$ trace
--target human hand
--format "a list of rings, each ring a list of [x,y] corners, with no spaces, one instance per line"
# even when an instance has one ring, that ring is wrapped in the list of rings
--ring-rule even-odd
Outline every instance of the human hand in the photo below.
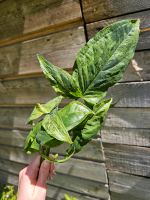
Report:
[[[51,163],[45,160],[45,162],[44,160],[40,166],[40,157],[38,154],[34,159],[31,164],[20,171],[19,176],[19,180],[18,191],[17,200],[45,200],[46,196],[46,181],[49,176],[50,180],[55,173],[55,168],[54,163]]]

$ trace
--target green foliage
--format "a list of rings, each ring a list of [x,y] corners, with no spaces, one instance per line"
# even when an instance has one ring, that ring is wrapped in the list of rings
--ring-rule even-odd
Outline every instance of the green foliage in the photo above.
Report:
[[[45,104],[37,104],[34,109],[29,118],[28,123],[33,123],[33,127],[26,140],[24,150],[29,153],[37,151],[42,155],[42,157],[48,160],[58,162],[63,162],[67,160],[76,153],[82,150],[83,146],[87,144],[98,132],[101,129],[107,113],[111,105],[112,99],[105,99],[108,88],[112,86],[122,78],[124,72],[132,58],[139,38],[139,20],[123,20],[110,25],[99,32],[91,39],[81,49],[78,54],[73,67],[73,71],[72,75],[48,62],[45,58],[38,54],[38,59],[43,72],[58,95],[61,95],[50,101]],[[61,160],[58,159],[56,155],[49,156],[43,152],[43,149],[49,149],[62,144],[66,142],[69,146],[65,153],[65,157]],[[63,96],[74,100],[63,108],[59,106]]]
[[[62,96],[59,96],[50,101],[45,104],[37,104],[33,110],[28,120],[28,123],[30,123],[34,120],[40,117],[45,114],[49,113],[58,106],[62,99]]]
[[[67,194],[64,195],[65,200],[76,200],[78,199]]]
[[[1,194],[0,195],[0,200],[17,200],[17,194],[15,193],[14,186],[8,185],[6,186],[5,186]]]

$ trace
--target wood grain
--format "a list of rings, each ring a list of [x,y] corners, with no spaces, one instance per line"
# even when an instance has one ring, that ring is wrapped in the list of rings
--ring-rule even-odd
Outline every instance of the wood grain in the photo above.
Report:
[[[10,130],[0,129],[0,146],[1,144],[0,157],[2,157],[4,159],[10,159],[10,160],[18,162],[29,162],[30,157],[29,157],[23,152],[24,142],[25,139],[28,133],[28,132],[17,130]],[[88,143],[89,144],[85,146],[80,153],[74,155],[74,158],[99,162],[101,163],[104,162],[104,158],[102,146],[101,141],[100,139],[93,139],[92,141]],[[62,145],[56,148],[51,149],[52,153],[57,153],[60,155],[64,155],[65,151],[68,147],[67,143]],[[9,158],[9,155],[12,155],[12,159],[11,156]]]
[[[113,144],[103,143],[106,160],[106,165],[107,169],[119,171],[124,172],[131,174],[144,176],[146,177],[150,177],[150,148],[133,146],[121,145],[117,144]]]
[[[87,30],[88,38],[90,39],[92,37],[99,31],[106,26],[109,25],[114,22],[124,19],[133,19],[133,18],[137,19],[137,18],[141,20],[141,24],[140,25],[141,31],[139,41],[137,46],[137,50],[141,50],[150,49],[149,36],[150,38],[149,30],[150,32],[150,11],[144,11],[142,12],[136,13],[119,17],[107,19],[108,20],[103,20],[88,24],[87,25]]]
[[[7,81],[4,81],[0,82],[0,92],[1,96],[0,101],[1,104],[27,104],[44,103],[56,96],[56,94],[50,85],[50,83],[45,78],[37,77],[38,78],[34,77],[36,78],[23,79]]]
[[[37,103],[45,103],[56,96],[56,94],[50,85],[50,83],[43,77],[35,77],[33,78],[28,78],[6,81],[1,81],[0,84],[0,96],[1,94],[0,102],[0,106],[6,106],[11,107],[12,104],[12,106],[21,105],[25,107],[30,105],[32,106]],[[108,92],[108,97],[113,97],[113,103],[116,103],[114,107],[150,107],[150,96],[149,92],[150,82],[146,81],[143,82],[139,81],[141,82],[120,83],[110,88]],[[63,106],[64,105],[70,100],[65,99],[61,101]]]
[[[0,48],[0,72],[1,76],[4,75],[24,74],[36,72],[41,72],[41,71],[36,55],[40,54],[44,55],[47,59],[55,65],[60,66],[58,67],[68,68],[72,67],[73,63],[74,63],[75,57],[80,48],[85,42],[84,30],[82,26],[75,28],[56,33],[48,35],[49,36],[42,37],[24,42],[22,42],[12,45],[6,47]]]
[[[111,108],[106,119],[105,126],[110,127],[132,128],[141,128],[146,129],[150,128],[149,119],[150,121],[150,109],[148,108]],[[0,127],[8,128],[25,129],[30,128],[29,124],[27,127],[26,122],[28,117],[31,112],[32,109],[28,108],[17,108],[13,107],[15,108],[0,108]]]
[[[135,53],[134,58],[133,58],[136,63],[136,64],[135,68],[132,62],[131,62],[128,67],[126,71],[123,76],[123,79],[119,82],[130,81],[143,81],[150,80],[150,73],[149,69],[150,63],[150,51],[140,51]]]
[[[74,20],[75,21],[81,21],[81,13],[80,4],[78,0],[77,1],[73,0],[63,0],[65,1],[59,0],[43,0],[42,2],[39,0],[33,0],[32,2],[29,0],[24,0],[20,2],[19,0],[11,1],[12,0],[7,0],[0,3],[0,22],[1,26],[0,31],[0,39],[12,38],[21,35],[41,29],[53,26],[56,26],[67,23],[68,24]]]
[[[86,23],[92,22],[96,21],[113,17],[126,14],[132,13],[150,8],[150,4],[149,0],[138,1],[130,0],[119,1],[107,0],[83,0],[82,3],[84,16]]]
[[[150,27],[150,12],[149,10],[147,11],[143,11],[131,14],[123,15],[124,16],[115,17],[103,20],[98,21],[91,23],[87,24],[87,29],[88,37],[90,38],[98,31],[99,31],[104,28],[104,27],[109,25],[120,20],[127,19],[140,19],[140,29],[142,30],[146,29]]]
[[[101,130],[102,142],[107,143],[116,144],[120,144],[133,145],[137,146],[150,147],[150,130],[148,129],[135,128],[131,128],[113,127],[105,127]]]
[[[148,178],[141,177],[128,174],[122,173],[115,171],[109,171],[108,174],[110,183],[111,199],[114,200],[135,200],[133,199],[140,200],[149,200],[150,198],[150,179]]]
[[[108,115],[105,122],[105,126],[110,127],[130,128],[138,128],[149,129],[150,127],[150,122],[149,124],[150,118],[150,109],[148,108],[111,108],[109,111]]]
[[[114,107],[120,107],[124,108],[129,107],[138,107],[140,108],[145,107],[150,107],[150,98],[149,94],[150,82],[148,81],[144,81],[146,82],[139,82],[121,83],[117,84],[109,89],[108,92],[108,97],[113,97],[113,103],[115,104]]]
[[[96,162],[80,160],[78,159],[73,159],[73,158],[68,161],[68,162],[60,164],[56,164],[56,172],[59,176],[62,175],[75,176],[73,177],[87,179],[87,181],[90,180],[96,181],[102,183],[107,183],[105,165]],[[0,170],[4,170],[9,172],[10,173],[16,173],[18,174],[20,170],[24,168],[28,163],[24,159],[24,163],[20,162],[11,161],[6,159],[1,159],[0,157]]]

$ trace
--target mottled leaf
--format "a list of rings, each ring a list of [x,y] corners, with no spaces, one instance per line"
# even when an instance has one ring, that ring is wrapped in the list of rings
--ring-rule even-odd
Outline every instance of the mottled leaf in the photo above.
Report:
[[[37,56],[40,63],[40,65],[46,77],[50,82],[55,91],[63,96],[64,96],[72,98],[78,98],[78,97],[82,96],[81,92],[78,86],[78,82],[76,82],[72,76],[67,72],[62,69],[55,66],[49,62],[43,57],[40,55]]]
[[[123,73],[131,60],[134,54],[135,48],[138,41],[139,35],[139,20],[123,20],[110,25],[99,32],[81,49],[77,56],[74,66],[73,78],[78,82],[82,92],[83,96],[88,95],[95,95],[101,91],[103,92],[107,91],[108,88],[113,85],[117,82],[122,78]]]
[[[42,125],[48,134],[54,138],[55,138],[60,141],[66,142],[71,144],[72,142],[72,141],[66,128],[62,121],[62,120],[57,113],[55,113],[51,115],[46,115],[43,121],[42,120]]]
[[[109,99],[107,100],[103,100],[103,101],[99,103],[94,106],[94,111],[95,113],[92,118],[89,119],[86,123],[83,129],[81,130],[75,130],[74,133],[73,143],[67,151],[69,155],[73,150],[74,149],[75,149],[75,153],[79,152],[82,148],[85,145],[96,135],[101,128],[108,110],[111,104],[112,100],[113,99]]]

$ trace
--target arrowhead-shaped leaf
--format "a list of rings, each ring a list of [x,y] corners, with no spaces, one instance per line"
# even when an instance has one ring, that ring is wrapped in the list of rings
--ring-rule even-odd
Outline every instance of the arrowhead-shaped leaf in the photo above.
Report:
[[[62,109],[58,111],[58,113],[63,122],[65,126],[68,131],[81,124],[85,119],[91,117],[89,116],[93,115],[93,113],[91,109],[90,109],[86,106],[78,101],[73,101],[70,103]]]
[[[55,66],[49,62],[43,57],[40,55],[37,56],[40,63],[40,65],[46,77],[50,82],[55,91],[63,96],[71,98],[80,98],[78,97],[82,96],[81,92],[78,86],[78,82],[75,81],[70,74],[62,69]]]
[[[75,130],[74,132],[74,136],[73,143],[68,150],[68,152],[69,156],[71,152],[75,149],[75,153],[79,152],[82,148],[85,145],[96,135],[101,128],[108,110],[111,104],[112,100],[113,99],[109,99],[107,100],[103,100],[103,101],[99,103],[94,106],[94,111],[95,113],[92,118],[89,119],[86,123],[83,129],[79,131],[80,130]]]
[[[62,121],[62,120],[57,113],[57,112],[51,115],[46,115],[43,121],[42,120],[42,125],[47,133],[54,138],[55,138],[60,141],[70,143],[71,145],[72,141],[66,128]]]
[[[62,96],[59,96],[51,100],[45,104],[37,104],[34,108],[28,120],[28,123],[30,123],[34,120],[38,118],[44,114],[49,113],[55,108],[59,105],[62,99]]]

